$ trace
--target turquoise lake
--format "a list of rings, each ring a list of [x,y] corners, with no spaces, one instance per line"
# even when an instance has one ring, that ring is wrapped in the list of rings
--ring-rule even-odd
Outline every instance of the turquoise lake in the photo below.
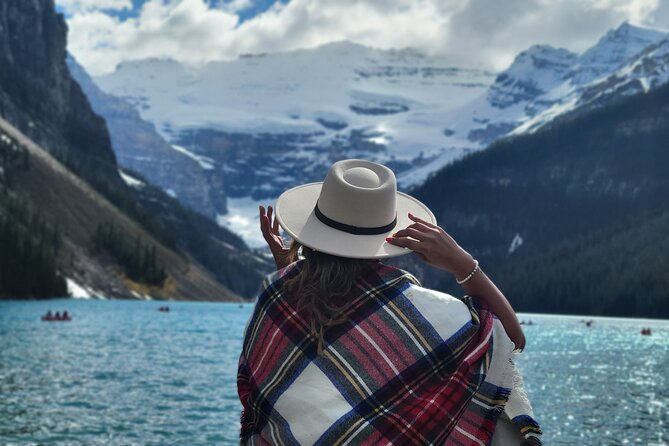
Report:
[[[239,406],[236,391],[236,371],[242,333],[253,306],[233,304],[170,302],[171,313],[156,311],[165,302],[111,301],[67,300],[27,302],[10,301],[0,302],[0,445],[237,445]],[[544,429],[545,445],[667,445],[669,438],[669,321],[597,318],[589,329],[582,322],[583,317],[535,315],[520,315],[521,319],[534,321],[532,326],[524,326],[528,345],[519,362],[538,419]],[[70,322],[42,322],[39,316],[49,310],[68,310],[74,319]],[[652,336],[640,336],[641,327],[651,327]]]

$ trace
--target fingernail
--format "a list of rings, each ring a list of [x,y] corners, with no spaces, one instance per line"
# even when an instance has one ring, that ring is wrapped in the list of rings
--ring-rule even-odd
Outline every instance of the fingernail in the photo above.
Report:
[[[391,242],[393,240],[392,237],[388,237],[384,240],[386,240],[386,242]]]
[[[393,232],[392,237],[397,237],[397,232],[395,233],[394,234]]]
[[[408,215],[410,217],[414,217],[414,215],[413,214],[409,212]]]

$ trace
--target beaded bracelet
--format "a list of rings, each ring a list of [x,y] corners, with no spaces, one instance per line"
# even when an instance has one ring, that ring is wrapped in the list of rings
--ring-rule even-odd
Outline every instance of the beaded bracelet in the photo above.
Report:
[[[456,277],[456,282],[460,285],[464,284],[466,282],[472,278],[475,274],[476,272],[480,270],[478,260],[474,260],[475,264],[474,268],[472,270],[464,279],[460,280],[459,281]]]

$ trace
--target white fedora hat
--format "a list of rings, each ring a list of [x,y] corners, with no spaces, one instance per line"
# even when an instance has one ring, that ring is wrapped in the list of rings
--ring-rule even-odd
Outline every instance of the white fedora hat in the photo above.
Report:
[[[337,162],[330,168],[324,182],[306,184],[288,190],[278,198],[275,208],[276,218],[283,229],[294,239],[308,247],[324,253],[345,257],[370,259],[396,256],[408,253],[407,249],[389,244],[384,240],[395,232],[413,223],[408,217],[408,213],[435,224],[436,220],[433,214],[424,204],[412,197],[397,191],[396,179],[393,171],[383,165],[363,160],[350,159]]]

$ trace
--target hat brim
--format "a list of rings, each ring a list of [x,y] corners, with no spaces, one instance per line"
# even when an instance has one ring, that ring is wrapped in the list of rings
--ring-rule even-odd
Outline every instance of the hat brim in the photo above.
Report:
[[[384,240],[395,232],[408,226],[414,222],[408,218],[408,212],[430,223],[436,224],[436,219],[428,207],[416,199],[404,193],[397,192],[396,202],[397,214],[397,225],[386,233],[375,235],[356,235],[335,229],[321,222],[316,216],[314,210],[323,182],[302,185],[291,189],[283,193],[277,201],[275,208],[276,219],[287,234],[304,245],[320,252],[343,257],[368,259],[392,257],[413,252],[408,249],[389,244]]]

